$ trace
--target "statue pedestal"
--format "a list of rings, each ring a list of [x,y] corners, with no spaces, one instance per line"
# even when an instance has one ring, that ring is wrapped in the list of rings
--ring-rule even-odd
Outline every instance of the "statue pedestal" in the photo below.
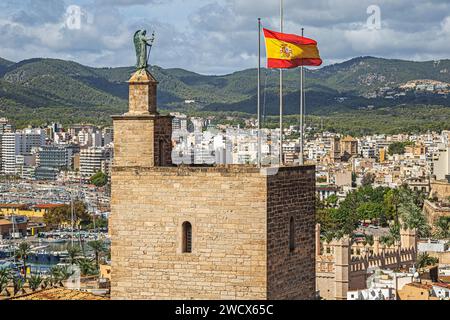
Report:
[[[157,85],[158,83],[146,69],[140,69],[132,75],[129,81],[129,112],[119,116],[113,116],[114,136],[114,167],[144,167],[167,166],[172,165],[171,155],[172,149],[172,123],[173,117],[159,115],[157,111]]]
[[[135,72],[132,76],[128,82],[129,84],[129,112],[124,115],[157,115],[157,86],[158,82],[154,78],[146,69],[142,69]]]

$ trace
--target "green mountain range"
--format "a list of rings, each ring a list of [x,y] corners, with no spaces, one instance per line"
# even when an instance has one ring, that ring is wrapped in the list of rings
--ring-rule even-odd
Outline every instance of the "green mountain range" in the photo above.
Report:
[[[40,124],[44,121],[83,122],[109,122],[110,115],[124,112],[127,108],[128,90],[126,82],[134,71],[133,67],[109,68],[92,68],[70,61],[50,59],[32,59],[15,63],[0,58],[0,115],[22,123]],[[390,99],[380,96],[373,98],[381,88],[388,87],[393,90],[410,80],[427,79],[450,83],[450,60],[416,62],[368,57],[360,57],[345,62],[307,71],[306,75],[307,109],[309,114],[326,115],[332,112],[346,112],[368,107],[382,108],[408,104],[415,105],[423,104],[450,107],[450,99],[441,94],[409,94]],[[220,76],[202,75],[181,69],[164,69],[153,65],[151,72],[159,82],[158,101],[160,110],[194,111],[199,112],[237,112],[256,113],[257,69],[250,69]],[[278,113],[279,71],[262,69],[263,113],[270,116]],[[294,114],[298,113],[299,97],[299,69],[285,71],[285,114]],[[196,100],[193,104],[186,105],[184,100]]]

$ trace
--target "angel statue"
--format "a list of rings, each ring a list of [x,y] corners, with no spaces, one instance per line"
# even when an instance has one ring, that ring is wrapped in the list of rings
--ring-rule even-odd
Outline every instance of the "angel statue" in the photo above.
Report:
[[[145,69],[148,67],[149,56],[155,37],[154,32],[151,38],[146,38],[146,30],[138,30],[134,35],[134,46],[135,44],[137,62],[136,66],[138,70]]]

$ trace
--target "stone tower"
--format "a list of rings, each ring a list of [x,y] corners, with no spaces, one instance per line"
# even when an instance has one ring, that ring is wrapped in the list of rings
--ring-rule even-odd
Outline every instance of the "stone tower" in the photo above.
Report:
[[[168,116],[160,116],[157,111],[157,82],[147,70],[141,69],[134,74],[129,81],[129,111],[121,116],[113,116],[114,126],[114,141],[115,147],[114,164],[118,167],[143,167],[166,166],[171,165],[171,158],[172,144],[171,140],[172,130],[172,117]]]
[[[412,230],[408,228],[406,229],[401,228],[400,231],[400,240],[401,248],[404,249],[412,249],[416,250],[417,248],[417,234],[416,230]]]
[[[110,225],[112,244],[111,252],[112,264],[111,299],[313,299],[315,295],[315,166],[268,168],[260,169],[252,166],[200,167],[172,166],[171,161],[171,117],[160,116],[157,111],[156,93],[157,83],[148,71],[142,70],[132,76],[129,82],[130,90],[129,112],[120,116],[113,116],[115,141],[115,157],[112,172],[112,192]]]
[[[350,252],[349,248],[350,246],[350,240],[347,236],[333,242],[335,255],[335,298],[338,300],[346,300],[349,286],[349,274]]]

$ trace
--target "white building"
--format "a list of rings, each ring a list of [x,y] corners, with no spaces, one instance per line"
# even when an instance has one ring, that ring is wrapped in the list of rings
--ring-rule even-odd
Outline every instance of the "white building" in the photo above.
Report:
[[[436,154],[437,156],[433,162],[433,173],[436,177],[437,180],[442,180],[446,179],[446,175],[450,175],[450,149],[449,145],[447,145],[441,144],[437,153]]]
[[[112,150],[108,148],[100,147],[88,147],[90,148],[81,149],[80,154],[80,173],[83,178],[89,178],[99,171],[106,173],[109,171],[108,167],[110,166],[112,155]]]
[[[376,288],[372,289],[367,289],[355,291],[351,291],[347,292],[347,300],[394,300],[395,294],[394,290],[391,288]]]
[[[450,300],[450,285],[442,283],[434,283],[432,287],[433,287],[433,291],[436,296],[437,297],[444,300]]]
[[[12,175],[16,174],[16,157],[20,155],[30,154],[34,147],[39,147],[45,144],[45,134],[44,130],[38,129],[26,129],[22,132],[6,133],[2,134],[1,145],[2,174]]]
[[[377,269],[367,280],[367,289],[362,290],[350,291],[347,294],[347,300],[396,300],[397,298],[396,292],[402,289],[405,285],[413,282],[418,276],[415,269],[410,270],[412,273],[405,273],[395,272],[391,270],[383,270]]]

